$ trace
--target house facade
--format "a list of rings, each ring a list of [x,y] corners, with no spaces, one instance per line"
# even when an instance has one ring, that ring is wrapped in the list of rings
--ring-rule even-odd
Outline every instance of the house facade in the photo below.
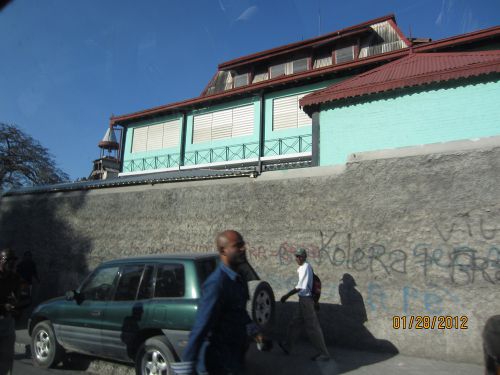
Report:
[[[405,58],[410,54],[426,54],[492,50],[500,48],[500,26],[439,41],[408,39],[398,27],[393,14],[317,37],[246,56],[220,64],[217,71],[199,97],[137,112],[110,118],[112,127],[123,127],[120,177],[163,172],[198,169],[254,169],[259,171],[344,163],[350,153],[380,148],[387,148],[498,134],[490,120],[481,124],[481,130],[467,132],[464,124],[475,112],[462,116],[465,110],[463,103],[471,95],[477,98],[487,95],[486,100],[478,99],[479,104],[474,111],[483,113],[488,105],[492,120],[497,115],[492,104],[498,97],[498,87],[493,84],[481,86],[469,85],[458,91],[446,88],[436,91],[403,95],[397,99],[345,106],[340,109],[328,110],[323,102],[318,118],[324,126],[315,128],[313,111],[303,108],[302,101],[304,97],[353,80],[358,76]],[[436,117],[424,120],[433,110],[437,117],[445,112],[457,114],[459,123],[442,127],[435,126]],[[438,103],[422,117],[417,113],[428,101]],[[418,121],[425,122],[429,129],[419,128]],[[399,125],[398,117],[405,117],[404,125]]]

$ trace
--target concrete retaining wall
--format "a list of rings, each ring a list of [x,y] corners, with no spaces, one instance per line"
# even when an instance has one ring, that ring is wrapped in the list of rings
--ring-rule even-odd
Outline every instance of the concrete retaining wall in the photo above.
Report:
[[[389,340],[404,354],[449,360],[482,362],[480,332],[486,319],[500,310],[500,147],[487,149],[373,160],[351,163],[344,168],[314,168],[284,172],[270,172],[256,179],[249,178],[95,190],[87,192],[5,197],[0,202],[0,246],[10,246],[19,253],[27,249],[33,250],[44,279],[40,291],[40,298],[56,295],[74,287],[88,271],[105,259],[140,254],[185,251],[212,252],[214,234],[229,227],[240,230],[247,240],[249,259],[263,279],[269,280],[278,297],[291,288],[296,280],[296,267],[292,254],[299,245],[308,248],[311,263],[323,281],[323,302],[332,305],[339,303],[338,284],[343,272],[353,274],[364,298],[369,320],[365,327],[377,338]],[[393,329],[393,316],[417,316],[465,316],[467,329]],[[321,318],[327,331],[333,325],[324,311]]]

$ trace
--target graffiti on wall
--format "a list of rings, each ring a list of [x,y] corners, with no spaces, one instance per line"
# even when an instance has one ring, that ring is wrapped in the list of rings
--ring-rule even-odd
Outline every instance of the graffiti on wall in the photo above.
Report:
[[[415,266],[420,269],[423,276],[427,279],[430,274],[438,272],[446,276],[454,285],[468,285],[480,280],[493,284],[500,283],[500,245],[491,242],[500,234],[500,229],[482,216],[475,227],[469,217],[465,216],[452,221],[447,226],[445,222],[434,223],[435,237],[440,238],[439,242],[419,242],[404,248],[390,249],[385,243],[372,243],[362,246],[357,245],[352,232],[332,231],[328,233],[319,230],[316,235],[317,239],[309,242],[299,242],[285,241],[279,245],[277,250],[266,248],[262,246],[248,246],[248,252],[250,259],[257,261],[266,261],[274,259],[281,265],[286,266],[294,263],[294,255],[297,248],[302,247],[308,250],[309,258],[314,265],[327,265],[360,271],[365,271],[373,274],[394,275],[404,275],[408,273],[408,269]],[[458,244],[450,240],[455,236],[459,236],[463,244]]]

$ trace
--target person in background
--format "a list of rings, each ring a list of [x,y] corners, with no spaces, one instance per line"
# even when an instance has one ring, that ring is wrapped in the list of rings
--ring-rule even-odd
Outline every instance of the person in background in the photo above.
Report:
[[[485,375],[500,375],[500,315],[496,315],[490,317],[487,321],[484,328],[482,333],[483,345],[483,349],[485,361]]]
[[[15,323],[14,316],[20,309],[29,305],[29,301],[24,296],[22,292],[22,279],[14,271],[17,258],[11,250],[7,249],[0,250],[0,375],[4,375],[11,374],[14,356],[15,334]]]
[[[36,265],[33,259],[31,251],[26,251],[23,255],[21,262],[17,265],[17,273],[28,283],[30,296],[32,294],[33,278],[38,283],[40,282],[37,271]]]
[[[304,327],[313,346],[318,350],[318,354],[310,358],[315,361],[326,361],[330,360],[330,355],[326,346],[323,334],[315,309],[315,305],[312,294],[313,278],[313,271],[311,266],[307,261],[307,253],[305,249],[299,248],[296,252],[296,261],[299,266],[298,271],[298,282],[295,288],[285,295],[281,297],[281,302],[285,303],[288,298],[297,293],[299,297],[299,304],[289,325],[286,341],[277,343],[286,355],[290,353],[302,327]]]

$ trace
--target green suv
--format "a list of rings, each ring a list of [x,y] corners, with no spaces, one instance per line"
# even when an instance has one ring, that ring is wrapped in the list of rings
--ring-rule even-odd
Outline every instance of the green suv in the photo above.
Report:
[[[218,265],[218,254],[188,254],[184,255],[158,255],[114,260],[103,263],[86,278],[78,290],[67,293],[65,297],[56,298],[40,304],[33,312],[28,323],[28,329],[31,336],[31,350],[35,365],[42,367],[53,367],[62,360],[65,352],[76,352],[121,361],[135,363],[138,374],[172,374],[170,363],[179,361],[194,321],[202,283]],[[268,329],[273,320],[275,307],[274,295],[269,283],[261,281],[249,262],[244,262],[237,271],[248,283],[250,298],[248,308],[250,316],[264,330]]]

